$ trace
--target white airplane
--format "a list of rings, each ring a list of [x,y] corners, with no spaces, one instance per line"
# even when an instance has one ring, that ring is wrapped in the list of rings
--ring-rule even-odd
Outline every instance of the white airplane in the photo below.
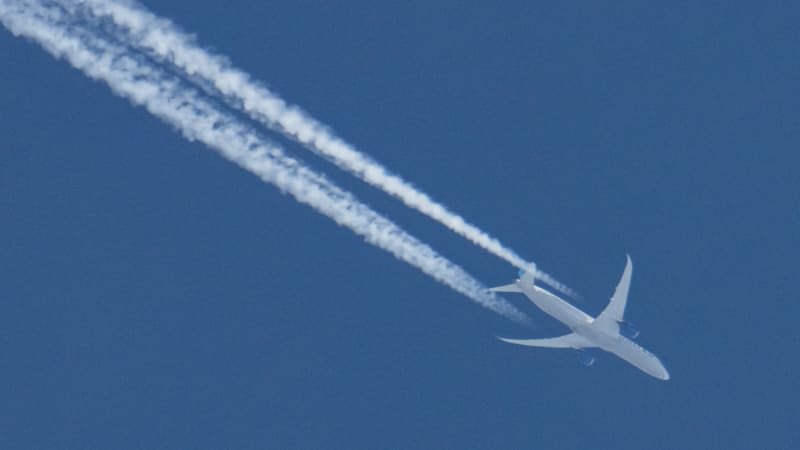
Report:
[[[548,291],[534,285],[534,275],[530,271],[520,270],[520,277],[513,284],[492,288],[493,292],[513,292],[525,294],[532,302],[546,313],[568,326],[573,332],[559,337],[540,339],[514,339],[498,338],[509,343],[535,347],[556,348],[571,348],[579,351],[579,361],[586,366],[593,365],[595,358],[584,349],[591,348],[598,348],[614,354],[653,377],[663,380],[668,380],[670,376],[667,370],[657,357],[632,341],[640,334],[637,329],[623,320],[632,274],[632,262],[628,255],[626,268],[610,302],[597,318],[592,317]]]

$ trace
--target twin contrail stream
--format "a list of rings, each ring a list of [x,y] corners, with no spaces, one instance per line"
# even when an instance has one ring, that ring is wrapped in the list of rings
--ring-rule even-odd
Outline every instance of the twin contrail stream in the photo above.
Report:
[[[419,269],[433,278],[472,299],[481,305],[517,322],[526,323],[528,318],[508,302],[494,295],[461,268],[450,262],[391,222],[298,161],[287,156],[281,148],[265,140],[256,132],[206,99],[179,79],[171,76],[128,49],[100,37],[93,30],[81,28],[61,8],[45,6],[36,1],[0,0],[0,22],[14,34],[35,41],[55,57],[64,59],[93,79],[103,81],[117,94],[146,109],[155,116],[178,129],[187,139],[200,141],[235,163],[361,236],[368,242],[391,253],[399,259]]]
[[[432,218],[473,243],[521,269],[533,270],[537,278],[563,293],[575,296],[575,292],[518,255],[499,241],[457,215],[346,142],[334,135],[323,125],[297,107],[289,104],[244,72],[234,67],[223,57],[209,53],[194,43],[193,38],[166,19],[158,17],[143,7],[131,1],[119,0],[60,0],[63,4],[79,9],[88,8],[96,23],[109,18],[117,28],[117,33],[126,43],[146,53],[157,60],[174,66],[200,85],[213,90],[230,104],[270,128],[280,132],[368,183],[399,199],[405,204]]]

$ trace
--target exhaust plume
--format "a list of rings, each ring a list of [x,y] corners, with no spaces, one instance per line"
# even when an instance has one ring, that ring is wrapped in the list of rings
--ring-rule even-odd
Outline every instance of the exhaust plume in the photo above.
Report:
[[[14,34],[35,41],[55,57],[64,59],[91,78],[104,82],[117,94],[146,109],[155,116],[176,128],[187,139],[201,142],[255,175],[363,237],[369,243],[383,249],[485,307],[519,323],[528,323],[527,317],[508,302],[490,293],[473,277],[346,192],[298,161],[287,156],[281,148],[267,141],[230,114],[224,112],[181,82],[133,54],[127,49],[99,37],[91,31],[78,26],[59,8],[47,7],[35,1],[0,0],[0,22]]]
[[[225,57],[209,53],[193,42],[194,38],[181,30],[170,21],[159,17],[133,1],[109,0],[82,0],[79,5],[86,5],[97,22],[108,17],[119,30],[119,36],[129,44],[161,62],[170,64],[185,73],[188,78],[225,99],[227,103],[249,115],[250,117],[300,143],[310,150],[368,183],[399,199],[405,204],[432,218],[466,239],[518,268],[533,271],[535,277],[561,292],[576,297],[575,292],[518,255],[499,241],[439,203],[397,175],[391,173],[382,165],[332,133],[328,128],[297,107],[287,103],[261,83],[255,81],[246,73],[232,66]],[[66,0],[65,4],[80,9],[74,1]]]

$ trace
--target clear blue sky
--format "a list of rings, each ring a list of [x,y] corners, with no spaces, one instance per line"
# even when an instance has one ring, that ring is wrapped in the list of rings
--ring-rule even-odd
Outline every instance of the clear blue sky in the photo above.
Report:
[[[608,354],[587,370],[569,352],[521,348],[500,343],[493,336],[550,336],[564,331],[520,297],[508,297],[536,318],[537,330],[521,329],[442,286],[196,144],[30,44],[0,31],[3,60],[0,119],[0,448],[461,448],[798,448],[798,394],[798,182],[800,11],[794,3],[653,2],[587,2],[534,6],[526,2],[349,2],[170,1],[146,2],[325,123],[353,143],[583,294],[581,307],[594,314],[604,307],[631,252],[635,266],[628,316],[642,329],[641,343],[661,357],[673,376],[668,383],[655,380]],[[288,142],[287,147],[489,284],[506,284],[517,271]]]

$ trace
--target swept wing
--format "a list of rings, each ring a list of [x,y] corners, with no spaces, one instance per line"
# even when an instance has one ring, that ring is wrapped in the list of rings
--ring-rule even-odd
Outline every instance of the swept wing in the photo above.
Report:
[[[555,348],[581,348],[587,346],[588,342],[582,337],[574,333],[572,333],[558,337],[539,339],[510,339],[499,337],[497,338],[503,341],[514,344],[536,347]]]
[[[617,323],[622,322],[626,306],[630,285],[632,273],[632,262],[628,254],[626,267],[611,299],[610,302],[597,318],[596,321],[603,323]]]

